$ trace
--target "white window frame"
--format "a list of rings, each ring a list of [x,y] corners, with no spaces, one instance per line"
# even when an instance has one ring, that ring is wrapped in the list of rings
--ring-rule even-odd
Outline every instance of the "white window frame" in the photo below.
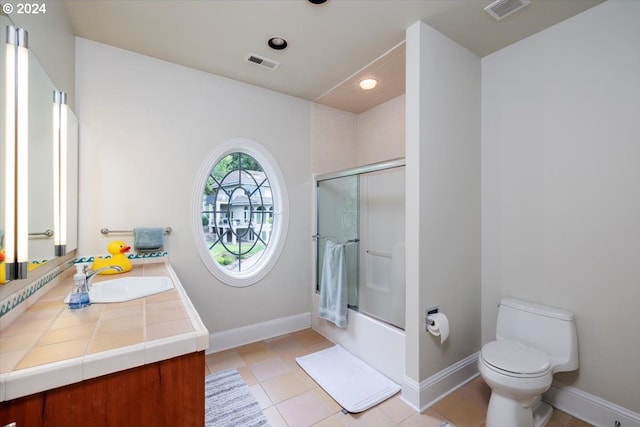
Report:
[[[253,285],[265,277],[271,270],[277,262],[285,243],[288,229],[288,214],[289,210],[288,195],[284,178],[279,166],[274,158],[264,146],[252,140],[245,138],[235,138],[225,142],[214,149],[206,159],[199,172],[195,184],[192,205],[192,226],[196,247],[199,255],[206,268],[220,281],[230,286],[241,287]],[[260,163],[269,181],[274,203],[273,208],[273,223],[272,234],[266,248],[257,263],[245,271],[236,272],[228,270],[216,262],[211,255],[205,242],[205,237],[202,225],[202,198],[207,180],[212,170],[218,162],[226,156],[238,152],[248,154]]]

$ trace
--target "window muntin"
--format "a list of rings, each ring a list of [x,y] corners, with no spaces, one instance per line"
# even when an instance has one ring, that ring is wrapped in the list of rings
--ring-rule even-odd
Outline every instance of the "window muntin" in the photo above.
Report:
[[[284,245],[288,226],[288,197],[282,174],[275,160],[263,146],[251,140],[238,138],[226,142],[213,151],[202,166],[196,183],[193,200],[193,229],[199,255],[209,271],[224,283],[233,286],[247,286],[255,283],[265,276],[276,263]]]
[[[250,155],[242,152],[234,152],[223,157],[214,167],[209,175],[203,196],[203,206],[202,213],[205,238],[209,245],[209,251],[216,262],[228,270],[238,272],[246,271],[258,261],[268,247],[273,225],[271,220],[264,213],[273,208],[273,198],[269,181],[260,163]]]

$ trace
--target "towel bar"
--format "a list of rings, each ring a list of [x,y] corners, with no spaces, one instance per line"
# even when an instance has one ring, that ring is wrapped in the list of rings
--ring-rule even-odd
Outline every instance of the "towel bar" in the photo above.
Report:
[[[386,253],[370,250],[366,250],[366,253],[370,255],[375,256],[387,258],[392,258],[392,254],[388,253]]]
[[[129,234],[133,233],[133,230],[110,230],[107,228],[103,228],[100,230],[100,234],[107,235],[111,233],[124,233]],[[167,235],[171,234],[172,230],[172,228],[171,227],[167,227],[163,230],[165,235]]]
[[[54,231],[50,229],[46,229],[44,232],[40,232],[28,233],[29,236],[42,236],[51,237],[54,235]]]
[[[318,234],[314,235],[312,235],[312,239],[331,239],[336,241],[340,240],[339,239],[332,236],[322,236]],[[360,240],[357,238],[353,238],[355,239],[349,239],[344,242],[345,244],[350,243],[358,243]]]

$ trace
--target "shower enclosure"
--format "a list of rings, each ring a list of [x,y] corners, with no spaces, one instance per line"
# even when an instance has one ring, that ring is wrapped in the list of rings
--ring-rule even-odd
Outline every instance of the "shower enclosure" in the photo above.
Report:
[[[316,177],[316,207],[317,211],[316,226],[316,291],[320,290],[325,245],[328,240],[345,245],[348,305],[351,310],[371,317],[400,329],[404,329],[405,315],[405,255],[404,251],[405,217],[405,187],[404,158]]]

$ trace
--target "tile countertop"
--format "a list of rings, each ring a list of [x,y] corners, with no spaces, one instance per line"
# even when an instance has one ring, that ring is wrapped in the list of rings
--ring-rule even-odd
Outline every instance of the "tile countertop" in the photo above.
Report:
[[[24,396],[107,374],[207,349],[209,345],[209,334],[172,268],[168,263],[162,261],[136,264],[130,272],[116,275],[98,275],[93,282],[128,276],[169,276],[173,281],[174,289],[146,297],[120,303],[95,304],[83,309],[69,310],[62,300],[73,288],[72,276],[76,268],[69,268],[60,283],[54,286],[7,327],[0,332],[0,402]]]

